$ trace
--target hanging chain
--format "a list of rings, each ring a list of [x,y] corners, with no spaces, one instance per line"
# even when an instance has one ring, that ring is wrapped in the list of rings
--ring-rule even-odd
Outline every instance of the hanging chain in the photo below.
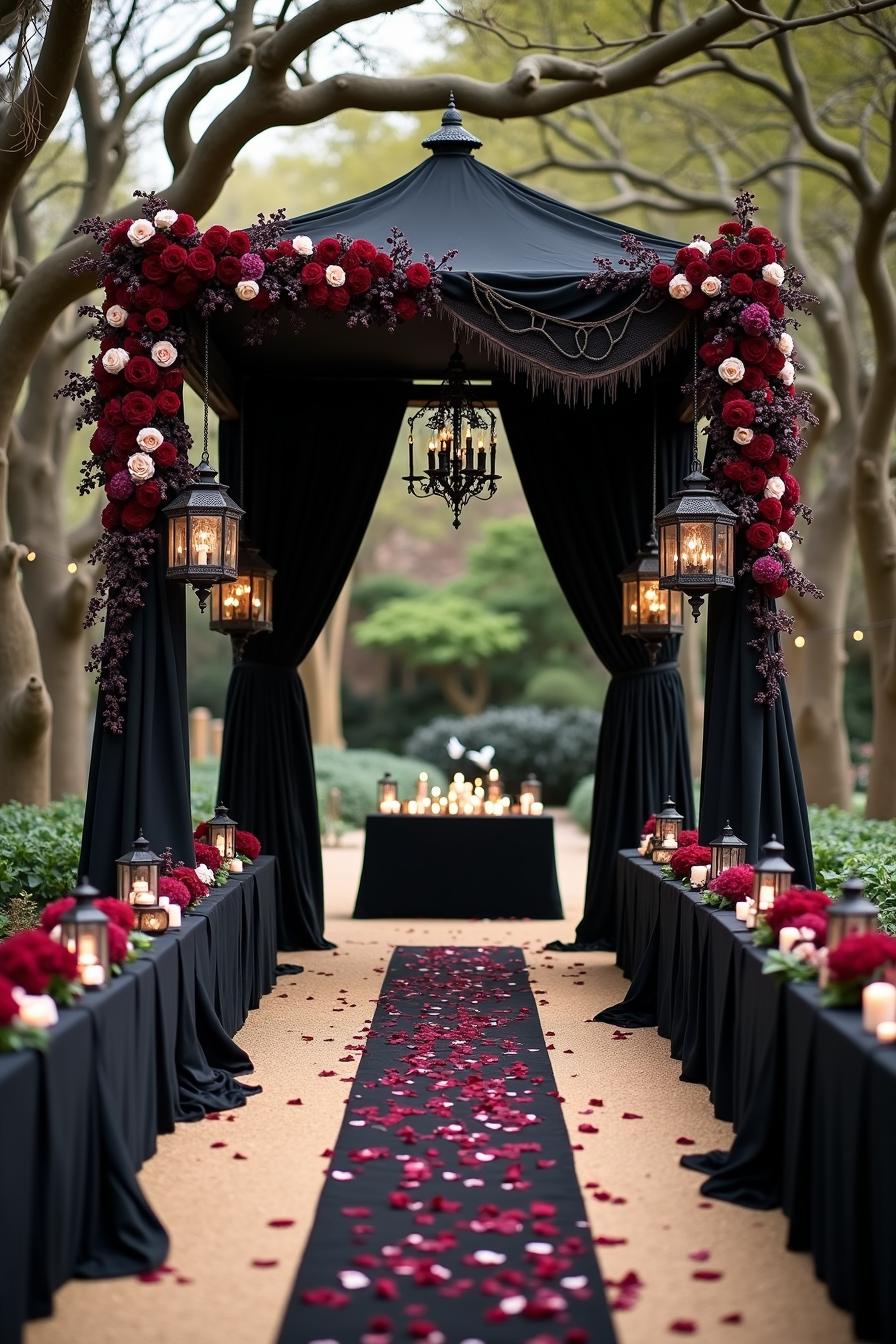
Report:
[[[203,437],[202,466],[209,466],[209,329],[208,318],[204,318],[204,355],[203,378]]]
[[[701,468],[699,452],[698,427],[698,390],[697,386],[698,364],[698,326],[695,318],[694,327],[693,366],[693,464],[694,470],[699,472]]]

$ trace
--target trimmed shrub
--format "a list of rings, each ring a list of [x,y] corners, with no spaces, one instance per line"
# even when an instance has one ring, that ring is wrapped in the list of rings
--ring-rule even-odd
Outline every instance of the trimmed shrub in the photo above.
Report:
[[[583,831],[589,834],[591,821],[594,787],[594,775],[592,774],[579,780],[570,794],[567,805],[572,818]]]
[[[537,705],[547,709],[576,707],[601,708],[605,695],[607,683],[606,674],[592,675],[580,669],[568,667],[547,667],[536,673],[528,682],[521,698],[526,705]]]
[[[432,759],[448,774],[462,768],[467,775],[478,771],[468,759],[454,762],[447,753],[447,741],[454,735],[469,749],[477,750],[488,744],[495,747],[494,765],[500,772],[509,793],[518,793],[521,782],[532,769],[543,783],[545,802],[563,804],[574,785],[588,769],[593,769],[601,718],[597,711],[584,708],[546,710],[536,706],[491,708],[476,716],[441,716],[411,735],[406,744],[407,754]]]
[[[43,905],[62,896],[77,883],[84,807],[83,799],[70,797],[50,804],[46,808],[10,802],[0,807],[0,906],[5,907],[9,901],[23,894]]]
[[[400,798],[413,797],[417,776],[422,771],[429,773],[430,785],[446,786],[446,775],[425,759],[416,759],[375,750],[359,750],[318,747],[314,751],[319,814],[323,831],[327,799],[331,788],[339,787],[342,827],[363,827],[366,816],[376,810],[376,785],[379,778],[388,771],[397,779]]]
[[[896,843],[896,821],[867,820],[840,809],[810,807],[809,811],[816,873],[816,885],[835,898],[839,895],[839,888],[848,877],[857,876],[865,881],[867,897],[879,905],[882,925],[889,933],[896,933],[896,863],[892,860]]]

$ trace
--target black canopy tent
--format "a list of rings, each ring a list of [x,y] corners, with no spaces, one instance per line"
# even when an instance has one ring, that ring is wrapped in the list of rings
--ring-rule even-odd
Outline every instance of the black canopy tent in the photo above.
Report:
[[[458,252],[443,280],[439,317],[408,323],[390,335],[312,314],[300,334],[279,325],[261,347],[246,344],[244,308],[214,322],[214,379],[219,402],[233,407],[221,434],[221,475],[241,498],[247,531],[276,568],[273,633],[250,640],[229,687],[219,793],[243,825],[256,832],[281,863],[280,944],[285,949],[325,947],[318,821],[307,707],[296,667],[314,643],[351,568],[388,467],[414,379],[440,377],[457,340],[473,377],[490,377],[537,529],[562,587],[594,650],[612,673],[598,749],[585,913],[577,933],[582,944],[613,945],[612,860],[670,790],[692,823],[689,755],[676,640],[667,640],[653,669],[640,642],[621,636],[618,574],[650,532],[653,405],[659,422],[658,487],[661,499],[679,483],[690,461],[692,428],[680,421],[681,385],[688,380],[692,334],[680,305],[639,291],[598,295],[579,286],[597,256],[621,259],[623,227],[564,205],[492,170],[472,156],[480,142],[465,131],[453,106],[426,145],[432,157],[376,192],[287,223],[287,237],[346,234],[382,243],[397,225],[419,253]],[[189,843],[183,777],[186,729],[180,592],[163,582],[161,567],[137,621],[124,740],[113,743],[96,728],[82,858],[105,885],[114,853],[129,843],[138,821],[182,858]],[[772,713],[752,702],[753,651],[747,647],[744,585],[731,596],[713,598],[700,834],[720,831],[728,811],[755,853],[771,830],[784,837],[799,880],[812,880],[806,812],[786,694]],[[678,244],[643,232],[640,240],[670,260]],[[563,441],[571,474],[551,470],[552,446]],[[346,443],[334,442],[334,424],[356,424]],[[161,759],[178,775],[174,789],[159,774]]]

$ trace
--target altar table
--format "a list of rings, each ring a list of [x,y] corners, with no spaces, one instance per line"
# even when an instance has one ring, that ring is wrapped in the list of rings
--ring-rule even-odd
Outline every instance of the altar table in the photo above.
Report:
[[[427,817],[371,814],[366,821],[364,862],[353,918],[562,919],[563,913],[556,871],[553,818],[549,816],[459,817]]]

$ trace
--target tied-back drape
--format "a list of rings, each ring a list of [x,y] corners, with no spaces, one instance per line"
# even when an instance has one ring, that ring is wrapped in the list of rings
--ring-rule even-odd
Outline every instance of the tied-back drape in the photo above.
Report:
[[[265,850],[278,856],[281,877],[277,940],[282,951],[330,947],[323,935],[323,882],[311,732],[306,698],[297,670],[322,630],[353,565],[383,481],[410,394],[409,380],[302,379],[283,376],[263,386],[256,380],[244,391],[242,424],[222,424],[221,457],[223,478],[242,494],[245,531],[275,568],[272,633],[250,639],[242,661],[233,668],[227,698],[219,793],[241,825],[259,835]]]
[[[194,865],[189,786],[189,749],[185,657],[185,606],[183,586],[165,580],[165,550],[163,540],[148,573],[143,606],[133,617],[133,641],[126,661],[127,695],[123,733],[111,733],[103,727],[103,692],[99,697],[94,728],[79,871],[88,875],[103,893],[115,892],[115,857],[129,849],[141,828],[157,852],[169,847],[175,859]]]
[[[595,769],[595,787],[584,913],[576,932],[577,944],[612,949],[615,940],[614,875],[617,851],[637,837],[645,817],[671,792],[690,826],[694,815],[683,688],[677,666],[678,639],[665,640],[652,669],[643,642],[621,634],[621,593],[618,575],[651,533],[653,398],[658,426],[657,491],[661,502],[686,473],[690,455],[690,429],[679,422],[680,380],[673,376],[621,394],[613,404],[561,405],[551,391],[534,397],[521,385],[501,383],[498,396],[502,417],[536,527],[561,587],[592,648],[613,676],[605,701]]]

